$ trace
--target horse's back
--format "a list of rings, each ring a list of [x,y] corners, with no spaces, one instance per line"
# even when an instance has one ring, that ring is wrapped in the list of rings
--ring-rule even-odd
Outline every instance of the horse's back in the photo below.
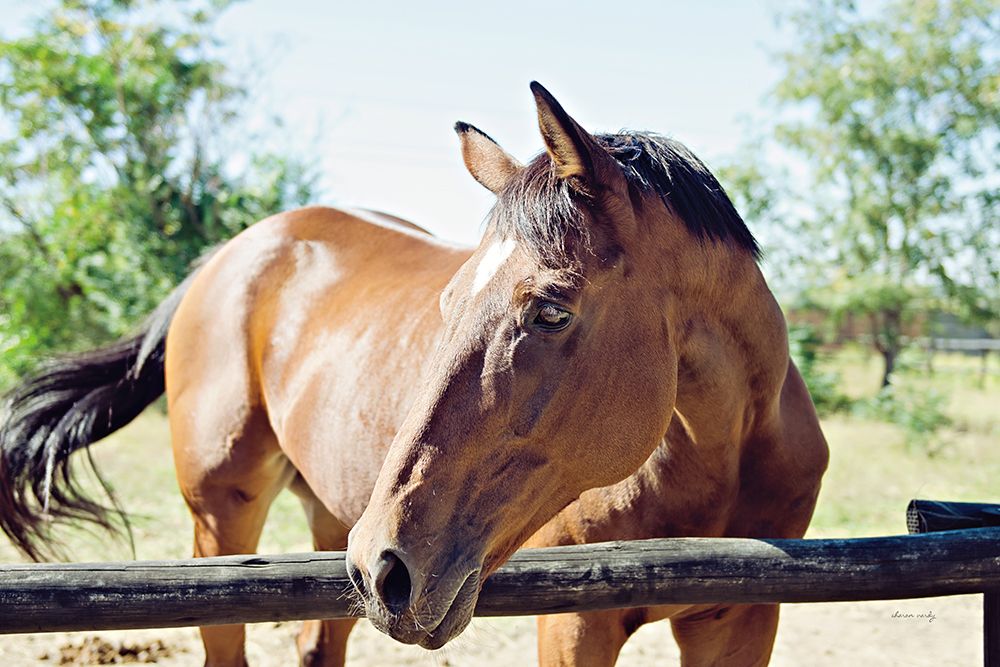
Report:
[[[469,252],[440,242],[415,225],[389,215],[365,211],[350,211],[324,207],[309,207],[281,213],[258,222],[222,246],[200,270],[176,312],[168,339],[168,367],[178,371],[192,367],[192,356],[228,357],[241,345],[248,355],[254,344],[282,349],[269,351],[257,349],[264,357],[284,351],[295,341],[281,339],[292,333],[309,333],[288,331],[289,322],[307,325],[308,316],[331,300],[343,311],[364,302],[364,308],[377,310],[380,305],[366,298],[374,293],[391,298],[419,301],[441,289]],[[205,349],[212,339],[226,340],[226,351]],[[402,290],[396,298],[386,292]]]

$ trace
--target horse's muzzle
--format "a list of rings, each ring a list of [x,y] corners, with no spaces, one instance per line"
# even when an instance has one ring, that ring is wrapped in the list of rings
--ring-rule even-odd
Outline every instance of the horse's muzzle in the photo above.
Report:
[[[346,564],[350,580],[363,601],[367,617],[378,630],[403,643],[420,645],[428,649],[438,649],[463,631],[471,620],[480,589],[480,564],[469,567],[468,562],[446,564],[437,570],[417,566],[411,556],[401,549],[389,548],[376,551],[377,557],[368,563],[349,547]]]

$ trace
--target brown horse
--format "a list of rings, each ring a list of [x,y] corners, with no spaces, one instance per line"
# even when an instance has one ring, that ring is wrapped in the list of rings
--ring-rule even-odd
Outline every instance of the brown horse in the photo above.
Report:
[[[139,334],[110,348],[61,360],[14,392],[0,438],[6,484],[0,497],[0,525],[24,550],[37,555],[44,528],[43,511],[57,516],[105,518],[72,484],[68,455],[128,422],[166,387],[178,480],[195,522],[196,556],[254,552],[269,505],[282,488],[290,487],[303,501],[318,549],[348,549],[348,569],[375,626],[401,641],[439,648],[468,624],[483,580],[519,547],[684,535],[799,537],[810,520],[828,453],[806,387],[789,359],[784,319],[756,264],[758,246],[714,177],[680,144],[649,133],[590,135],[538,84],[532,84],[546,151],[523,167],[474,127],[458,123],[464,159],[474,178],[499,196],[480,247],[471,252],[439,242],[418,228],[381,214],[309,208],[265,219],[221,248],[163,304]],[[611,665],[628,636],[644,623],[670,617],[685,665],[751,665],[767,663],[777,626],[777,605],[704,605],[559,615],[539,620],[540,663]],[[305,664],[341,664],[353,619],[306,622],[298,640]],[[201,628],[209,665],[244,665],[242,626]]]

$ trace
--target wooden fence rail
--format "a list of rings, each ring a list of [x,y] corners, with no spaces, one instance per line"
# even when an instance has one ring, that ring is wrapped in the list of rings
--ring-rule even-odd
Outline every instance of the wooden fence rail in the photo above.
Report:
[[[666,604],[776,602],[816,602],[914,598],[1000,590],[1000,528],[988,527],[926,534],[857,539],[783,540],[779,539],[683,538],[611,543],[520,551],[486,582],[476,612],[480,616],[524,615]],[[240,556],[187,560],[78,564],[0,565],[0,633],[147,628],[357,616],[342,551],[272,556]]]

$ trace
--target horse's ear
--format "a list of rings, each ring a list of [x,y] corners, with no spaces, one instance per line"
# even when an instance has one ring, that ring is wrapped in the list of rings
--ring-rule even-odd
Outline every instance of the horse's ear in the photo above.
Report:
[[[497,195],[521,168],[521,164],[507,153],[489,136],[474,126],[460,121],[455,124],[455,130],[460,139],[463,159],[470,174],[481,184]]]
[[[558,177],[578,179],[586,186],[593,185],[598,178],[602,165],[613,163],[613,158],[601,147],[597,144],[593,137],[574,120],[567,113],[555,98],[538,82],[532,82],[530,86],[536,101],[539,125],[547,150],[557,168]]]

